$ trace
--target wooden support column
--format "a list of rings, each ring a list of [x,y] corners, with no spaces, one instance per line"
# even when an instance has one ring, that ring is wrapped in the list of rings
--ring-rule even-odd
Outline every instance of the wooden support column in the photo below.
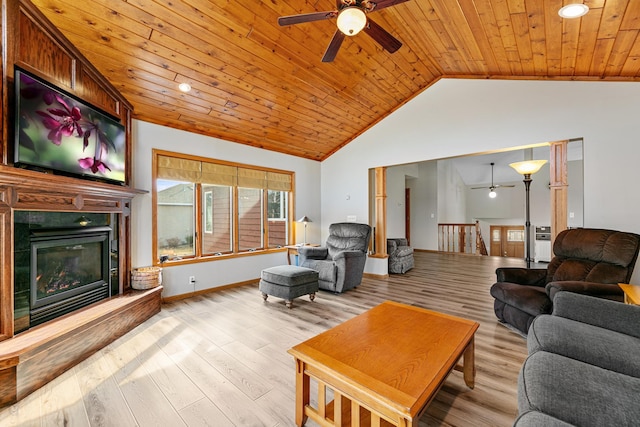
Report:
[[[567,148],[568,140],[552,142],[550,148],[550,196],[551,218],[551,238],[552,244],[558,234],[567,228],[568,196],[567,157]]]
[[[386,236],[386,207],[387,202],[386,185],[386,167],[375,168],[375,237],[376,257],[383,257],[387,256]]]

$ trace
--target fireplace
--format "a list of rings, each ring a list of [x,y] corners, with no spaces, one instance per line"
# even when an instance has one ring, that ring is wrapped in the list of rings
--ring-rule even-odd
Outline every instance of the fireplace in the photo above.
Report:
[[[110,214],[90,214],[82,215],[67,213],[25,211],[19,213],[14,220],[16,235],[15,239],[14,304],[14,332],[17,333],[112,296],[118,294],[118,272],[117,227],[114,216]]]
[[[93,227],[89,228],[65,229],[60,230],[32,231],[30,241],[31,251],[30,276],[30,326],[34,326],[110,296],[109,253],[109,236],[111,231],[110,227]]]

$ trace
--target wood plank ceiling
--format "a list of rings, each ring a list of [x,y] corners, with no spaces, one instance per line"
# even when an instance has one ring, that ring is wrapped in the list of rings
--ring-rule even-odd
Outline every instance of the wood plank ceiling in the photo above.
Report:
[[[640,81],[640,0],[584,0],[591,10],[584,18],[561,20],[556,11],[569,0],[413,0],[372,12],[371,18],[404,44],[395,54],[389,54],[365,33],[346,38],[334,62],[322,63],[321,58],[335,30],[335,19],[281,27],[276,23],[279,16],[334,10],[334,0],[31,0],[131,102],[137,119],[315,160],[323,160],[442,77],[471,78],[610,80]],[[194,88],[188,95],[177,90],[179,82],[188,82]]]

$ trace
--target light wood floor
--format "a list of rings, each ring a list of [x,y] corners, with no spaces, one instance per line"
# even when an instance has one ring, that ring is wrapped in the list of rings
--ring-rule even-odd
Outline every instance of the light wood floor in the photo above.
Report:
[[[365,278],[358,288],[340,295],[320,291],[313,303],[306,297],[295,299],[293,309],[287,309],[281,299],[270,297],[265,304],[254,284],[163,305],[161,313],[13,406],[0,411],[0,426],[294,426],[294,364],[286,349],[387,300],[393,300],[475,320],[481,325],[476,335],[476,387],[472,391],[466,387],[460,372],[453,372],[421,419],[420,426],[510,426],[516,415],[516,388],[517,374],[526,354],[525,339],[496,322],[488,289],[495,280],[495,268],[499,266],[523,266],[523,261],[513,259],[422,253],[416,253],[416,267],[405,275],[393,275],[387,280]]]

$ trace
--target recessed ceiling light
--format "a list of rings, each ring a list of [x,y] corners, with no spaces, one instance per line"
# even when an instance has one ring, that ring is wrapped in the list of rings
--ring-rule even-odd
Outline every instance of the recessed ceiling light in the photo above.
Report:
[[[180,91],[185,92],[185,93],[190,91],[191,89],[191,85],[183,82],[184,83],[180,83],[179,86],[178,85]]]
[[[558,14],[563,18],[568,18],[566,19],[577,18],[583,16],[589,11],[589,7],[584,4],[569,4],[559,9]]]

